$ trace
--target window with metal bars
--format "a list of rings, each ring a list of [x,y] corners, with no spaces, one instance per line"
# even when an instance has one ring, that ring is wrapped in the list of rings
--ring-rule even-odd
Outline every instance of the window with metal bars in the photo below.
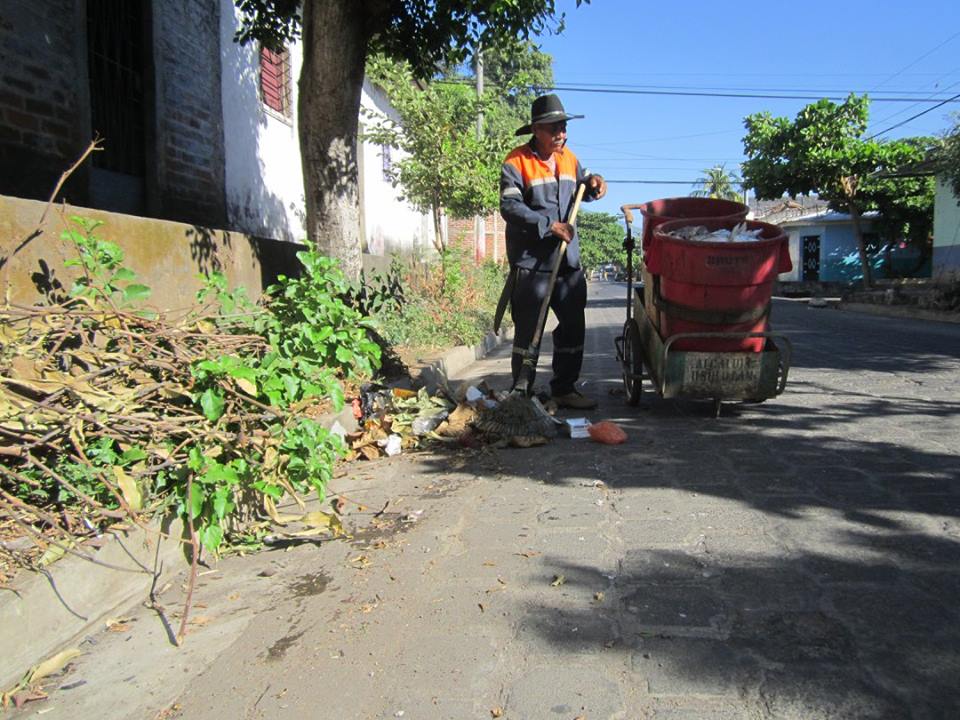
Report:
[[[285,48],[280,52],[276,52],[266,47],[261,47],[260,56],[260,83],[261,99],[264,105],[287,118],[292,117],[291,96],[291,80],[289,51]]]
[[[143,176],[145,171],[144,82],[144,19],[142,3],[123,0],[88,0],[86,5],[89,81],[92,131],[104,139],[104,152],[93,154],[92,161],[94,166],[134,176]]]

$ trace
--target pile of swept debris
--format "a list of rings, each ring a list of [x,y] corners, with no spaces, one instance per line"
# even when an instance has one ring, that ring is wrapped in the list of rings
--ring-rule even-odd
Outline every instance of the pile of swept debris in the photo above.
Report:
[[[431,441],[470,449],[485,447],[529,447],[545,444],[562,431],[565,423],[553,416],[557,406],[543,403],[536,397],[522,400],[535,418],[535,422],[525,422],[523,417],[511,418],[511,409],[521,403],[510,402],[509,394],[491,389],[485,381],[476,386],[464,384],[455,390],[447,386],[440,387],[432,394],[425,388],[414,390],[371,383],[361,387],[360,397],[353,401],[353,411],[359,429],[352,433],[335,424],[333,431],[342,436],[350,449],[348,460],[365,459],[370,460],[420,448]]]
[[[347,442],[349,450],[348,460],[366,459],[371,460],[420,448],[432,441],[463,448],[504,447],[527,448],[546,444],[559,435],[575,439],[586,437],[605,444],[618,444],[626,440],[625,434],[611,422],[590,423],[586,418],[556,418],[557,406],[554,401],[536,395],[529,397],[505,391],[495,391],[485,381],[476,385],[462,384],[455,391],[445,385],[432,394],[425,387],[418,390],[374,384],[362,385],[359,397],[353,401],[353,413],[359,429],[351,433],[337,423],[333,430]]]

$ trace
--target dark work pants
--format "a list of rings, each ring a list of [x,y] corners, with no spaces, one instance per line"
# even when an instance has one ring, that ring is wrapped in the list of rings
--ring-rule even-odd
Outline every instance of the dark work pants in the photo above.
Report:
[[[554,396],[572,392],[581,370],[585,332],[585,308],[587,296],[586,282],[582,270],[578,269],[559,273],[550,301],[550,306],[559,323],[553,332],[553,348],[551,392]],[[517,268],[517,277],[511,297],[511,313],[515,328],[512,358],[512,371],[514,385],[518,381],[524,360],[528,353],[535,332],[541,305],[546,295],[550,276],[550,272],[538,272]],[[532,388],[536,369],[534,365],[529,387]]]

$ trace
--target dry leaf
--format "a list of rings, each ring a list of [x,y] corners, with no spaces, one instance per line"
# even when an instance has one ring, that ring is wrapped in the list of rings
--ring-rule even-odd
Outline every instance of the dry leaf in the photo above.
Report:
[[[138,487],[135,481],[127,475],[123,468],[118,466],[113,466],[112,470],[120,488],[125,501],[133,511],[138,511],[142,509],[142,496]]]
[[[339,517],[335,514],[318,511],[303,514],[299,521],[313,528],[325,528],[330,530],[334,537],[338,537],[346,535]]]
[[[378,459],[381,455],[380,451],[376,445],[365,445],[357,449],[358,453],[368,460],[373,460]]]
[[[70,648],[57,654],[45,661],[31,668],[25,680],[25,685],[28,686],[60,671],[72,660],[83,653],[77,648]]]
[[[235,384],[252,397],[256,398],[258,394],[258,391],[255,383],[249,379],[243,378],[234,378]]]
[[[565,584],[565,576],[561,574],[556,574],[554,577],[551,583],[550,583],[552,587],[557,587]]]
[[[130,630],[132,626],[131,625],[132,619],[128,617],[118,617],[116,618],[108,618],[105,622],[106,629],[110,632],[125,632]]]
[[[601,591],[597,591],[599,592],[594,593],[594,600],[597,602],[603,602],[603,601],[605,597],[605,593]]]
[[[515,553],[515,554],[529,559],[538,556],[542,554],[541,552],[537,551],[525,551],[527,552]]]
[[[493,718],[498,718],[502,717],[504,712],[502,707],[498,707],[491,708],[490,713]]]

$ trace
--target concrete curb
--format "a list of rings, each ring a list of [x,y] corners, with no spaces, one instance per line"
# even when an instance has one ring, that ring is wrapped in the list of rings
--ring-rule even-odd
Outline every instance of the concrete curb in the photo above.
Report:
[[[176,573],[188,566],[180,540],[183,525],[175,520],[161,533],[161,523],[154,523],[149,531],[136,527],[131,530],[104,535],[105,543],[99,549],[83,546],[76,548],[100,562],[124,569],[109,568],[74,556],[68,556],[51,565],[43,574],[23,573],[13,582],[12,591],[0,597],[0,646],[5,650],[0,655],[0,688],[6,689],[16,683],[31,666],[72,645],[106,619],[116,609],[148,596],[154,578],[153,569],[157,568],[157,589]]]
[[[176,521],[162,532],[160,522],[154,523],[148,531],[138,528],[103,536],[107,541],[98,549],[81,546],[78,550],[90,555],[100,562],[125,569],[119,570],[102,566],[74,556],[67,556],[50,566],[44,574],[22,573],[13,583],[13,591],[0,594],[0,671],[0,690],[5,690],[17,682],[30,667],[61,650],[75,645],[112,614],[138,600],[147,598],[154,579],[153,568],[157,568],[157,589],[175,574],[189,567],[181,542],[182,524]],[[475,361],[480,359],[513,334],[511,329],[498,335],[489,333],[479,345],[454,347],[436,359],[419,367],[420,377],[431,392]],[[351,408],[348,404],[341,412],[323,418],[328,427],[338,422],[349,432],[357,427]]]
[[[431,393],[439,387],[447,384],[449,380],[473,363],[483,358],[504,341],[512,339],[514,331],[510,328],[502,330],[499,335],[492,332],[487,333],[482,342],[475,346],[460,346],[450,349],[438,358],[419,367],[419,377]]]
[[[878,305],[867,303],[855,303],[841,302],[836,307],[841,310],[894,318],[915,319],[954,323],[960,323],[960,313],[954,313],[923,309],[910,306],[896,305]]]

